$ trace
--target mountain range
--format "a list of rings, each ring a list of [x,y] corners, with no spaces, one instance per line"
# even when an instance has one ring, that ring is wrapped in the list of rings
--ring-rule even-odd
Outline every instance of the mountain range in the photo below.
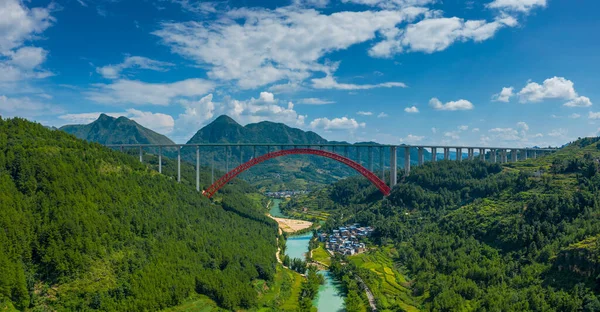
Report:
[[[352,169],[330,159],[309,155],[295,155],[282,158],[278,158],[267,161],[260,166],[254,167],[245,172],[242,177],[263,190],[304,189],[309,189],[334,182],[342,178],[356,174]],[[265,121],[242,126],[229,116],[222,115],[196,132],[187,143],[191,144],[206,143],[257,143],[315,145],[331,143],[336,144],[347,144],[347,142],[329,141],[314,132],[290,127],[284,124]],[[102,114],[97,120],[87,125],[69,125],[59,128],[79,138],[103,144],[175,144],[169,138],[142,126],[126,117],[115,118]],[[254,153],[252,147],[230,148],[228,159],[225,148],[208,148],[202,148],[201,165],[223,171],[227,171],[250,159]],[[195,162],[195,149],[183,148],[181,152],[184,160]],[[376,147],[373,152],[374,172],[381,172],[379,165],[379,151]],[[368,166],[368,150],[361,148],[361,164]],[[384,151],[384,167],[389,168],[390,152]],[[349,149],[350,158],[357,160],[356,146]],[[176,151],[165,149],[165,157],[176,157]],[[417,149],[412,149],[411,154],[412,163],[417,161]],[[398,164],[403,165],[404,154],[398,151]],[[258,148],[256,152],[259,155],[266,153],[268,148]],[[360,142],[353,145],[377,144],[373,142]],[[430,160],[430,154],[425,150],[425,158]]]

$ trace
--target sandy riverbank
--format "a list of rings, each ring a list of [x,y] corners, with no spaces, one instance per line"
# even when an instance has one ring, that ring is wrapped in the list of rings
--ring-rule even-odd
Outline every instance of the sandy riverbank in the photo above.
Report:
[[[279,226],[283,231],[287,233],[291,233],[302,230],[306,229],[312,226],[313,223],[308,221],[291,219],[281,218],[271,216],[271,219],[272,218],[278,222]]]

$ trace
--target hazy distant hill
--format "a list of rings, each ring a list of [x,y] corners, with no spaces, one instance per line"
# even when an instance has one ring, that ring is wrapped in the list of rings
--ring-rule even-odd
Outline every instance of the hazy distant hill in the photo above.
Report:
[[[61,130],[74,135],[79,138],[89,141],[105,144],[174,144],[174,142],[165,136],[155,132],[138,124],[134,121],[125,117],[116,118],[101,114],[97,120],[87,125],[67,125],[60,128]]]

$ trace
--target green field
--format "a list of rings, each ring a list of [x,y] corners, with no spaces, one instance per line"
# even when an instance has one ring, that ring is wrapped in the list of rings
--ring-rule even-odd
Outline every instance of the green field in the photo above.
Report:
[[[216,303],[212,300],[206,296],[202,295],[195,295],[182,304],[168,309],[163,310],[163,312],[215,312],[228,311],[218,307]]]
[[[264,307],[257,311],[295,311],[298,307],[299,298],[301,289],[301,285],[303,278],[300,274],[284,268],[280,265],[277,265],[276,275],[272,283],[266,283],[263,281],[257,281],[255,285],[259,293],[259,306]]]
[[[324,247],[324,243],[320,243],[318,248],[312,250],[312,256],[313,260],[324,264],[328,266],[332,265],[331,264],[330,254],[326,251]]]
[[[348,257],[348,260],[359,268],[359,274],[371,290],[376,298],[381,311],[420,311],[416,306],[419,306],[417,298],[412,297],[411,293],[410,284],[406,279],[395,267],[392,258],[396,250],[390,247],[385,247],[373,251]]]

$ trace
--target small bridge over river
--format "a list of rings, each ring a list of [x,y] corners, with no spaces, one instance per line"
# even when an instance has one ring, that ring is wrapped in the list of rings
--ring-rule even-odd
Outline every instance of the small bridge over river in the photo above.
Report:
[[[397,154],[399,149],[404,151],[404,174],[409,175],[411,166],[411,150],[416,149],[418,153],[417,164],[422,166],[425,162],[425,149],[429,150],[431,154],[430,161],[438,161],[438,151],[443,152],[442,156],[443,160],[450,160],[450,155],[452,150],[456,151],[454,160],[463,161],[463,151],[467,151],[465,159],[472,160],[476,158],[485,161],[505,163],[535,158],[557,150],[552,148],[527,148],[493,147],[445,146],[430,146],[362,144],[320,144],[316,145],[241,143],[208,143],[204,144],[172,144],[164,145],[142,144],[112,144],[107,146],[113,148],[117,148],[123,151],[127,149],[138,149],[140,162],[143,162],[143,150],[158,149],[158,171],[162,174],[163,156],[163,150],[167,148],[177,150],[177,181],[181,183],[181,149],[195,149],[196,167],[196,189],[200,192],[200,169],[202,150],[209,149],[222,148],[226,161],[226,173],[206,189],[201,192],[210,199],[217,191],[231,180],[246,170],[267,160],[288,155],[314,155],[335,160],[353,169],[364,176],[382,192],[385,196],[389,195],[391,188],[397,184],[398,168]],[[229,166],[232,147],[240,150],[239,161],[240,165],[230,170]],[[385,182],[385,176],[384,155],[389,152],[389,183]],[[374,169],[374,155],[375,151],[379,157],[379,175]],[[243,148],[253,150],[249,160],[244,161]],[[367,162],[361,161],[361,152],[367,152]],[[356,153],[353,160],[348,152],[352,149]],[[261,155],[257,155],[257,148],[267,151]]]

